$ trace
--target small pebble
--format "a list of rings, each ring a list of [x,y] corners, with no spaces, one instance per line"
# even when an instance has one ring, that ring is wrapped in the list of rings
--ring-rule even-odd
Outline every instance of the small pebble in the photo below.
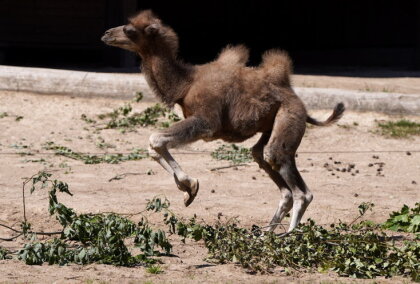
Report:
[[[368,166],[371,167],[374,165],[371,163],[369,163]]]
[[[256,177],[254,176],[251,177],[253,178],[251,179],[256,180]]]
[[[418,183],[414,180],[413,179],[412,184],[416,184]]]
[[[407,151],[406,153],[407,155],[411,155],[411,152]]]
[[[213,189],[212,188],[211,193],[215,193],[215,190]]]
[[[359,170],[356,170],[355,173],[359,173]]]
[[[360,195],[356,193],[355,192],[354,197],[358,197]]]

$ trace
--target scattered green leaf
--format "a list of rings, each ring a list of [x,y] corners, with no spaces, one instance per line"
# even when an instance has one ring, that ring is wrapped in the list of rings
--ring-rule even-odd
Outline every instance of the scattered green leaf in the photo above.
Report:
[[[86,164],[95,164],[104,163],[117,164],[124,161],[140,160],[148,157],[147,151],[143,149],[135,149],[130,153],[126,155],[120,153],[114,154],[91,155],[79,152],[75,152],[69,148],[65,146],[58,145],[51,141],[44,143],[43,148],[47,150],[54,150],[55,154],[67,157],[73,159],[82,161]]]
[[[213,152],[211,154],[212,157],[218,160],[226,160],[230,161],[235,164],[250,162],[253,160],[252,155],[250,149],[239,146],[232,144],[228,145],[224,144],[218,148]]]
[[[382,135],[389,136],[397,138],[405,138],[414,135],[420,135],[420,123],[410,121],[405,119],[401,119],[401,120],[395,122],[391,121],[384,123],[378,123]]]

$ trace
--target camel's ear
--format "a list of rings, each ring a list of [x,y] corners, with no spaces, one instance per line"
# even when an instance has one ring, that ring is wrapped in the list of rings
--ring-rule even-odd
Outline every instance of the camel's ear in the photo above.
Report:
[[[151,24],[145,28],[145,33],[149,35],[159,34],[158,33],[160,32],[161,26],[159,23],[155,23]]]

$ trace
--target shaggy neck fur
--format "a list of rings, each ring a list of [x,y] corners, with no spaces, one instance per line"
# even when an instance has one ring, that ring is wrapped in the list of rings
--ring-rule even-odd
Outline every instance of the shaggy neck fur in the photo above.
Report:
[[[171,107],[185,96],[192,81],[193,67],[178,61],[170,55],[164,56],[155,54],[143,58],[142,68],[142,72],[144,72],[146,79],[149,85],[161,101]]]

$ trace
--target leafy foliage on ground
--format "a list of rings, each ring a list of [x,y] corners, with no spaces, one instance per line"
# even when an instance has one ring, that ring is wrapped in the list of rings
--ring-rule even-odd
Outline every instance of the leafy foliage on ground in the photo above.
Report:
[[[151,126],[156,126],[162,128],[167,128],[173,123],[181,120],[179,116],[170,109],[158,103],[140,112],[134,112],[131,103],[127,103],[122,106],[117,108],[110,112],[98,115],[98,120],[105,120],[105,129],[112,129],[116,128],[121,129],[133,129],[138,126],[144,127]],[[86,123],[95,124],[96,120],[89,118],[84,114],[82,114],[81,119],[85,121]],[[133,101],[138,102],[143,98],[142,94],[138,93]]]
[[[0,260],[3,260],[11,258],[9,254],[9,251],[5,249],[0,247]]]
[[[197,220],[196,215],[187,221],[175,215],[170,209],[169,200],[156,197],[147,203],[145,210],[139,213],[162,214],[164,224],[168,226],[169,233],[180,235],[185,243],[187,239],[203,242],[208,251],[208,261],[218,263],[237,263],[252,273],[269,273],[279,266],[284,268],[287,272],[321,272],[334,271],[340,275],[360,278],[407,276],[416,281],[420,281],[420,243],[413,241],[398,242],[381,230],[381,227],[368,222],[354,223],[373,207],[372,202],[359,205],[359,216],[351,223],[331,224],[328,228],[318,225],[312,219],[302,224],[290,234],[277,235],[271,232],[263,232],[263,228],[254,225],[249,229],[241,227],[236,218],[223,221],[219,218],[215,224],[210,224]],[[40,189],[49,188],[49,213],[54,215],[62,227],[58,237],[43,242],[35,240],[37,233],[32,231],[30,223],[25,219],[21,226],[25,237],[30,240],[17,254],[18,258],[29,264],[61,264],[71,263],[86,264],[92,262],[128,266],[139,264],[149,265],[149,273],[158,273],[162,272],[159,266],[150,266],[157,261],[152,256],[171,253],[172,246],[166,236],[164,231],[152,229],[145,214],[137,224],[126,217],[114,213],[102,214],[78,214],[72,209],[57,201],[57,192],[71,194],[66,183],[50,179],[52,174],[41,172],[25,182],[32,183],[31,192]],[[131,239],[134,247],[141,253],[133,256],[133,249],[127,245]],[[0,250],[0,256],[10,254],[4,250]]]
[[[420,135],[420,123],[415,122],[404,119],[400,119],[402,120],[394,121],[390,121],[383,123],[378,123],[379,129],[380,127],[380,132],[382,135],[389,136],[397,138],[404,138],[408,137],[412,135]]]
[[[117,109],[112,112],[107,114],[99,115],[99,119],[104,119],[109,118],[105,128],[133,128],[137,126],[145,127],[148,126],[157,126],[163,128],[168,128],[171,124],[180,120],[179,116],[169,109],[164,107],[160,104],[156,104],[152,106],[147,108],[141,112],[132,113],[132,108],[130,104],[124,106]]]
[[[363,222],[355,225],[346,224],[341,222],[337,225],[331,224],[329,229],[319,226],[312,220],[300,225],[294,232],[285,236],[264,232],[259,227],[255,226],[250,230],[239,226],[237,221],[232,221],[225,223],[219,222],[212,226],[205,224],[198,224],[196,218],[191,218],[188,223],[177,222],[177,234],[197,240],[203,240],[209,252],[208,260],[218,263],[238,263],[250,272],[270,272],[277,266],[285,267],[287,271],[314,271],[325,272],[330,270],[336,272],[341,276],[348,276],[358,278],[373,278],[377,276],[391,277],[398,275],[408,276],[415,280],[420,280],[420,243],[407,241],[403,244],[397,244],[383,232],[377,232],[375,227]]]
[[[402,232],[416,233],[420,233],[420,202],[415,204],[415,207],[410,209],[407,205],[404,205],[400,211],[393,212],[390,217],[383,225],[384,228],[395,231]]]
[[[135,149],[130,153],[125,155],[120,153],[113,154],[91,155],[74,151],[66,146],[58,145],[51,141],[44,143],[44,149],[49,150],[53,150],[56,155],[60,155],[69,158],[82,161],[86,164],[95,164],[104,163],[117,164],[124,161],[140,160],[148,157],[147,151],[143,149]]]
[[[25,219],[22,225],[24,235],[31,240],[16,254],[19,259],[30,265],[39,265],[43,263],[63,265],[69,263],[85,264],[92,263],[98,263],[129,266],[137,264],[151,263],[155,261],[149,257],[169,253],[172,248],[163,230],[153,230],[145,218],[136,224],[127,218],[113,213],[103,214],[78,214],[72,209],[57,201],[57,193],[65,193],[71,195],[68,185],[61,181],[49,179],[52,175],[43,171],[31,178],[31,193],[36,190],[48,188],[49,202],[49,214],[55,216],[62,228],[56,233],[60,236],[44,242],[36,240],[36,232],[31,231],[31,224]],[[141,253],[134,256],[126,244],[130,240]]]
[[[228,145],[224,144],[211,153],[211,155],[214,159],[221,160],[226,160],[230,161],[235,164],[250,162],[253,160],[252,155],[250,149],[240,146],[233,144]]]
[[[163,270],[161,266],[157,265],[151,265],[145,270],[149,273],[152,274],[159,274],[163,272]]]

